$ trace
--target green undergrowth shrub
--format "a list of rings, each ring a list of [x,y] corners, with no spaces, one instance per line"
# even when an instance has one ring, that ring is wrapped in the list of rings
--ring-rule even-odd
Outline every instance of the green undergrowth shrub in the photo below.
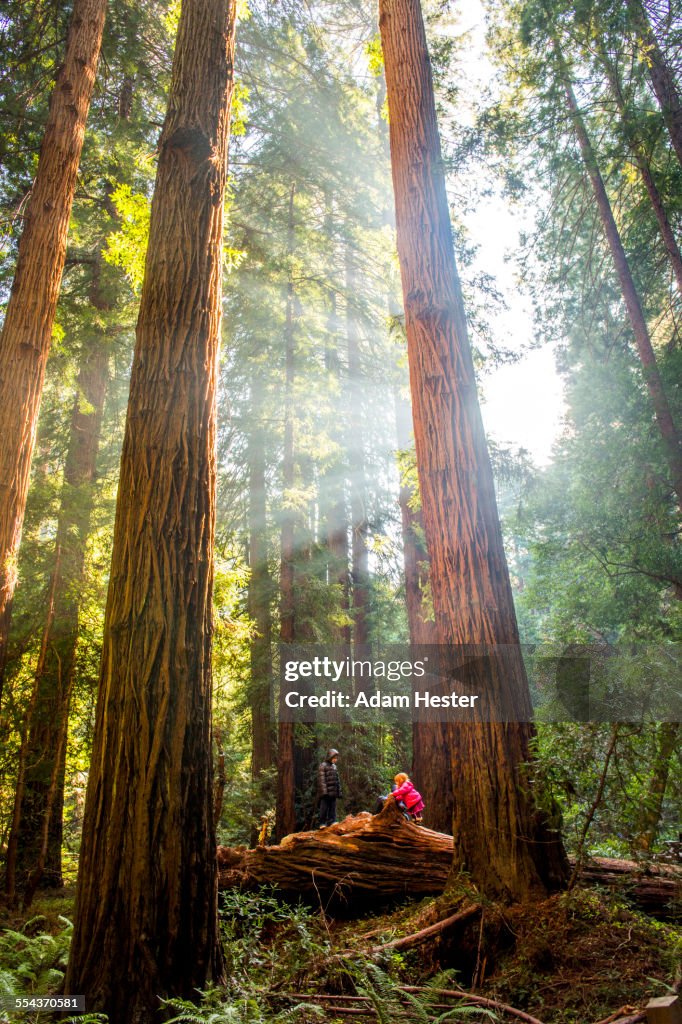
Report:
[[[30,1010],[16,1010],[12,1008],[13,1000],[24,997],[36,997],[56,995],[60,991],[67,963],[73,928],[72,924],[66,917],[58,916],[56,930],[45,931],[50,922],[44,915],[31,917],[20,929],[5,928],[0,934],[0,1024],[43,1024],[51,1018],[43,1012],[34,1012]],[[76,1019],[79,1024],[106,1024],[106,1018],[99,1014],[86,1013],[74,1018],[58,1018],[68,1024]]]

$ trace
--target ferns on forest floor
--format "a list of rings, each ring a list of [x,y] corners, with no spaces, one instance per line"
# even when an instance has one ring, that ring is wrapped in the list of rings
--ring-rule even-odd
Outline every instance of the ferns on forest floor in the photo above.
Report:
[[[262,1004],[258,997],[267,995],[254,993],[247,997],[231,998],[222,989],[215,988],[199,993],[201,1000],[199,1004],[180,999],[164,1000],[163,1005],[178,1014],[169,1020],[167,1024],[311,1024],[315,1022],[329,1020],[328,1016],[320,1006],[308,1003],[300,1003],[279,1011],[272,1011],[265,1000]]]
[[[15,1001],[24,997],[52,996],[59,991],[66,968],[73,929],[73,924],[66,918],[59,915],[60,930],[55,934],[37,930],[47,925],[47,919],[41,915],[25,922],[21,930],[5,929],[0,933],[0,1024],[37,1024],[45,1019],[45,1014],[26,1010],[10,1009]],[[65,1020],[64,1024],[77,1020],[78,1024],[106,1024],[106,1017],[100,1014],[84,1014]]]
[[[438,1012],[443,1006],[442,989],[453,988],[453,971],[440,972],[418,993],[408,993],[393,978],[374,963],[365,961],[355,964],[351,972],[358,994],[367,996],[374,1010],[378,1024],[440,1024],[445,1021],[474,1020],[498,1020],[497,1015],[487,1008],[471,1006],[457,1006]]]

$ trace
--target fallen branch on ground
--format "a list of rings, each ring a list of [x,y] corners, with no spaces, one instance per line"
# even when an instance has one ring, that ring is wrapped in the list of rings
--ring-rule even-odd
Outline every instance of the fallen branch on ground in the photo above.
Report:
[[[455,990],[426,988],[422,986],[401,986],[402,990],[408,993],[429,992],[435,995],[440,995],[455,999],[467,999],[471,1005],[476,1005],[506,1013],[517,1018],[527,1024],[544,1024],[539,1019],[523,1011],[497,1000],[488,999],[480,996],[476,996],[464,991]]]
[[[410,948],[440,934],[460,921],[468,919],[481,911],[481,907],[473,904],[444,919],[413,934],[396,939],[375,947],[372,951],[374,953],[389,949],[401,949]]]
[[[608,1017],[596,1022],[596,1024],[638,1024],[647,1020],[646,1010],[641,1010],[627,1016],[622,1016],[623,1013],[630,1014],[633,1007],[624,1006]]]
[[[527,1024],[544,1024],[539,1019],[509,1005],[501,1002],[474,995],[464,991],[426,988],[422,986],[399,986],[398,991],[410,994],[427,992],[431,994],[466,1001],[466,1005],[482,1007],[499,1011],[515,1017]],[[337,1003],[347,1001],[365,1005],[341,1008],[338,1004],[333,1006],[333,1012],[366,1014],[365,1006],[372,1013],[371,1000],[365,996],[353,996],[335,995],[320,993],[316,994],[294,993],[273,993],[273,997],[282,997],[293,1000],[302,1000]],[[433,1009],[449,1009],[449,1004],[433,1004]]]

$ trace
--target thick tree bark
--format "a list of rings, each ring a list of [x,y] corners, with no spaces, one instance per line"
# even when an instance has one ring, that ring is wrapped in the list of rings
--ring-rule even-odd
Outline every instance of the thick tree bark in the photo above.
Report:
[[[452,829],[453,806],[450,755],[446,723],[441,721],[430,722],[414,721],[412,729],[412,776],[425,802],[424,822],[427,827],[446,833]],[[411,508],[412,488],[402,483],[399,496],[401,513],[407,617],[411,644],[416,647],[437,647],[438,639],[435,623],[424,606],[424,590],[429,578],[429,558],[424,542],[421,510]],[[409,404],[396,393],[396,418],[398,445],[400,450],[407,450],[412,443],[411,430],[412,420]],[[414,680],[415,689],[421,685],[419,679]]]
[[[287,505],[287,493],[293,489],[295,481],[293,404],[293,392],[295,373],[294,327],[294,283],[290,272],[286,293],[285,356],[285,388],[284,397],[285,409],[282,482],[284,501],[281,530],[280,607],[280,641],[284,644],[293,644],[296,638],[294,585],[295,579],[295,518],[293,510]],[[296,830],[294,724],[284,720],[281,712],[278,729],[276,827],[276,836],[280,839]],[[292,255],[294,248],[294,202],[296,187],[294,182],[290,188],[288,235],[288,252]],[[280,712],[283,708],[283,694],[280,694]]]
[[[326,897],[335,894],[341,899],[360,897],[366,902],[369,896],[423,895],[439,893],[445,886],[452,857],[452,838],[406,822],[391,801],[381,814],[373,816],[364,812],[320,831],[298,833],[288,837],[280,845],[247,851],[219,847],[220,887],[239,885],[254,887],[265,884],[274,884],[288,893],[315,897],[316,891]]]
[[[162,131],[122,458],[94,742],[85,812],[71,952],[64,990],[87,993],[89,1008],[107,1013],[111,1024],[147,1024],[158,1010],[158,996],[196,997],[196,989],[223,976],[218,929],[211,742],[211,663],[213,556],[215,520],[215,393],[220,329],[224,190],[233,77],[235,0],[185,0],[180,17],[166,120]]]
[[[78,389],[71,420],[69,445],[64,474],[47,616],[27,719],[27,732],[21,751],[12,827],[7,856],[6,889],[11,903],[17,889],[28,906],[38,885],[62,886],[61,860],[63,788],[69,710],[78,640],[79,611],[87,542],[94,499],[94,483],[101,422],[108,377],[109,354],[104,338],[98,337],[84,355],[78,379]]]
[[[349,246],[346,251],[345,269],[346,279],[346,326],[348,353],[348,377],[351,439],[349,438],[351,528],[351,576],[352,580],[353,638],[354,648],[361,648],[369,643],[369,627],[368,623],[370,588],[368,540],[370,535],[367,514],[367,493],[365,467],[362,393],[363,375],[357,317],[353,307],[354,297],[357,289],[356,270],[353,259],[353,254]]]
[[[248,609],[256,631],[251,643],[250,652],[251,679],[249,693],[252,727],[252,748],[251,769],[253,782],[256,786],[263,771],[272,768],[275,761],[273,724],[271,720],[272,644],[272,618],[271,611],[272,585],[268,563],[266,523],[266,491],[264,437],[262,423],[261,380],[255,379],[252,386],[254,426],[249,437],[249,564],[251,572],[248,590]],[[264,809],[256,798],[252,810],[254,821],[261,815]]]
[[[617,274],[634,337],[645,382],[650,395],[659,431],[663,441],[673,488],[677,496],[678,502],[682,502],[682,450],[679,436],[661,378],[645,317],[598,164],[597,158],[580,112],[572,86],[569,72],[559,43],[555,38],[554,49],[559,73],[581,153],[589,179]]]
[[[655,182],[651,166],[644,147],[631,120],[622,86],[615,63],[610,60],[604,48],[599,45],[599,56],[620,115],[620,126],[635,161],[651,204],[679,292],[682,294],[682,257],[661,195]]]
[[[105,0],[75,0],[67,37],[65,55],[53,91],[35,179],[25,213],[16,268],[0,342],[0,512],[0,696],[6,660],[12,598],[16,583],[16,563],[21,537],[43,383],[66,253],[66,242],[89,106],[95,80],[107,4]]]
[[[418,0],[380,0],[380,27],[385,61],[398,244],[404,300],[417,459],[426,540],[431,559],[431,584],[439,639],[447,647],[447,676],[484,697],[470,722],[449,725],[454,799],[455,868],[464,867],[486,893],[520,899],[563,882],[568,871],[559,837],[547,829],[530,798],[525,766],[530,761],[531,709],[496,505],[491,467],[478,403],[475,378],[454,254],[426,39]],[[457,659],[458,645],[486,645],[486,657]],[[485,706],[497,721],[482,720]]]
[[[664,120],[669,132],[673,148],[682,166],[682,102],[673,71],[663,55],[641,0],[627,0],[627,5],[636,31],[639,37],[639,43],[654,93],[658,100]]]

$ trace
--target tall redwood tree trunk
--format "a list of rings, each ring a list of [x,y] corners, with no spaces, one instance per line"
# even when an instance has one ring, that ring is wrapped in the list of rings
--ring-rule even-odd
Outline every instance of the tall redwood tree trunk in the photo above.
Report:
[[[71,420],[69,445],[64,474],[47,620],[44,630],[27,724],[27,734],[22,746],[12,825],[7,856],[6,888],[11,902],[16,889],[23,894],[24,904],[28,904],[38,885],[62,886],[61,861],[63,790],[69,710],[78,640],[79,610],[87,543],[94,500],[94,482],[101,423],[108,378],[109,352],[104,338],[98,337],[83,355],[78,380],[78,389]]]
[[[636,288],[593,147],[575,97],[568,68],[558,40],[554,39],[553,43],[557,66],[583,160],[615,267],[634,337],[643,375],[651,400],[659,432],[663,441],[673,489],[677,496],[678,502],[682,502],[682,447],[659,370],[639,295]]]
[[[455,264],[430,65],[419,0],[380,0],[380,25],[386,73],[397,232],[406,322],[416,448],[426,541],[431,558],[431,582],[439,639],[445,645],[489,645],[487,657],[462,659],[455,674],[464,691],[481,694],[480,702],[506,721],[486,721],[477,707],[474,721],[449,726],[454,799],[455,868],[463,867],[486,893],[519,899],[563,882],[567,866],[559,838],[545,827],[530,797],[524,765],[530,761],[531,709],[496,505],[491,468],[480,413],[462,298]]]
[[[12,598],[16,583],[16,563],[21,537],[41,397],[66,252],[66,242],[87,118],[98,63],[107,4],[106,0],[74,0],[63,63],[55,82],[36,175],[26,209],[15,273],[0,341],[0,557],[0,696],[6,660]]]
[[[294,327],[294,284],[290,271],[286,294],[285,347],[285,387],[284,398],[285,408],[282,481],[284,504],[281,533],[280,598],[280,640],[282,644],[292,644],[295,640],[295,518],[293,510],[287,505],[287,492],[292,492],[295,481],[293,402],[293,392],[295,372]],[[278,840],[296,830],[295,792],[295,723],[283,721],[281,713],[278,729],[278,760],[276,815],[276,836]],[[292,255],[294,248],[294,205],[296,186],[292,184],[289,197],[288,253]],[[282,692],[280,698],[280,711],[284,708]]]
[[[340,335],[338,328],[337,300],[335,290],[330,288],[329,299],[328,334],[325,347],[325,368],[335,387],[331,413],[330,436],[339,453],[320,478],[320,515],[323,539],[327,552],[327,581],[339,589],[339,610],[349,622],[331,627],[332,637],[350,652],[351,634],[350,620],[349,529],[346,495],[346,482],[349,472],[347,452],[348,443],[348,411],[346,407],[339,349]],[[330,205],[325,227],[329,238],[334,239],[333,212]],[[334,265],[334,254],[329,261]]]
[[[211,656],[213,559],[215,520],[215,399],[221,307],[223,213],[234,52],[235,0],[184,0],[178,28],[167,115],[162,132],[122,458],[95,732],[83,830],[72,945],[64,990],[87,993],[89,1008],[107,1013],[111,1024],[146,1024],[158,1008],[158,996],[196,997],[196,989],[221,978],[223,969],[218,930],[211,741]]]
[[[348,375],[350,422],[349,452],[350,474],[352,605],[354,623],[353,628],[353,642],[355,648],[361,648],[369,643],[369,627],[368,623],[370,587],[368,541],[369,537],[369,526],[367,516],[367,494],[364,447],[363,412],[363,373],[357,317],[352,305],[357,288],[357,275],[350,246],[347,247],[345,260],[346,288],[346,326],[348,353]]]
[[[266,520],[266,490],[264,438],[262,418],[261,380],[255,379],[252,387],[254,426],[249,436],[248,462],[249,466],[249,564],[251,572],[248,589],[248,611],[257,631],[250,645],[250,661],[251,677],[249,694],[252,726],[252,750],[251,767],[253,784],[257,787],[262,773],[274,765],[274,734],[270,711],[271,707],[272,655],[272,617],[271,612],[272,584],[268,563]],[[254,820],[263,812],[261,802],[256,796],[252,809]]]
[[[451,770],[447,723],[438,721],[414,721],[412,729],[412,777],[425,802],[424,820],[426,827],[446,833],[451,831],[453,810]],[[429,560],[424,541],[421,509],[412,508],[413,490],[402,482],[399,495],[401,514],[407,616],[411,645],[434,647],[439,643],[436,626],[424,602],[424,589],[429,579]],[[396,419],[398,447],[406,451],[412,444],[411,430],[412,422],[410,405],[396,393]],[[414,690],[423,690],[420,680],[414,679]]]

